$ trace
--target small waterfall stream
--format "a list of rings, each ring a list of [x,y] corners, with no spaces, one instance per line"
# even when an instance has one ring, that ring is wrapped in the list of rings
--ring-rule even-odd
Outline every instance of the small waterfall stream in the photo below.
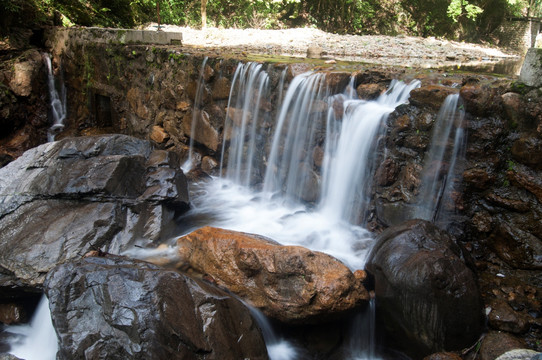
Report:
[[[201,103],[202,98],[205,85],[204,75],[208,57],[205,57],[202,63],[199,74],[193,108],[192,117],[188,158],[182,167],[183,171],[187,172],[194,168],[195,164],[194,153],[194,147],[196,131],[197,129],[198,117],[203,115],[199,107]]]
[[[8,326],[5,331],[17,335],[16,340],[11,343],[11,348],[10,353],[20,358],[27,360],[52,360],[56,359],[56,354],[58,350],[58,342],[55,331],[53,326],[49,309],[49,300],[43,295],[29,325],[18,325]]]
[[[463,104],[459,94],[452,94],[447,97],[441,107],[434,126],[430,146],[425,159],[421,177],[422,181],[417,201],[414,217],[435,222],[444,220],[445,206],[445,201],[451,197],[451,193],[454,187],[454,177],[460,172],[458,161],[464,157],[466,141],[464,119],[465,113]]]
[[[369,200],[367,191],[371,188],[374,171],[374,158],[373,153],[376,147],[376,141],[383,130],[382,123],[397,106],[407,101],[410,91],[420,85],[419,81],[414,81],[407,85],[403,82],[393,81],[388,91],[380,96],[376,101],[367,101],[354,99],[354,95],[344,96],[344,115],[341,122],[336,118],[331,110],[328,118],[325,156],[324,160],[322,193],[320,206],[321,212],[337,221],[345,221],[364,224],[365,220],[362,209],[366,208]]]
[[[263,64],[247,63],[238,66],[234,75],[227,108],[229,113],[228,120],[224,130],[226,137],[230,139],[226,177],[241,185],[249,186],[254,176],[261,177],[262,160],[255,154],[262,149],[264,138],[262,134],[266,119],[258,116],[260,105],[263,99],[267,98],[269,89],[269,76],[263,69]],[[225,140],[222,146],[222,156],[225,154]],[[224,165],[223,156],[221,162],[221,170]]]
[[[64,122],[67,112],[66,89],[62,77],[59,81],[60,93],[57,89],[57,82],[56,82],[52,67],[51,59],[49,54],[43,54],[43,58],[47,68],[48,74],[48,81],[47,81],[49,93],[50,105],[50,109],[53,122],[47,133],[48,142],[54,141],[55,137],[64,127]]]

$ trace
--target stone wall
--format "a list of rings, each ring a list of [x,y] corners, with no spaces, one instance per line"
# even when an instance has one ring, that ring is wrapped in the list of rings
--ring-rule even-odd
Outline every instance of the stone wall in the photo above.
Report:
[[[502,47],[509,48],[524,54],[531,47],[535,47],[537,35],[540,31],[540,21],[534,21],[509,20],[503,22],[503,24],[496,30],[494,35],[498,38],[498,45]]]

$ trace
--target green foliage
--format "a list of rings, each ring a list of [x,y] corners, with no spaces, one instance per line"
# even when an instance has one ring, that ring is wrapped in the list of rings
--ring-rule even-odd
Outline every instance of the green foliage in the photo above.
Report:
[[[458,22],[459,18],[464,15],[471,20],[475,20],[477,16],[483,12],[483,9],[478,6],[470,4],[465,0],[452,0],[447,9],[447,14],[454,22]]]
[[[32,24],[40,25],[45,23],[50,16],[48,10],[45,0],[0,0],[0,34],[4,34],[8,33],[10,27],[23,27]]]
[[[491,40],[491,34],[510,16],[542,16],[542,0],[335,0],[206,0],[207,25],[218,27],[278,29],[282,28],[308,26],[336,33],[361,34],[400,34],[442,37],[466,40]],[[158,21],[157,8],[159,4],[161,23],[197,27],[201,25],[201,0],[0,0],[0,31],[5,33],[11,27],[20,25],[29,27],[46,23],[51,24],[54,17],[56,25],[78,25],[128,28]]]

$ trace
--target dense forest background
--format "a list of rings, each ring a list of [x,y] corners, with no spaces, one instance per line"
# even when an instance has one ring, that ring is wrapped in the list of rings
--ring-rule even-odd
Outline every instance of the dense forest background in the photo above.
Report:
[[[367,34],[431,36],[490,43],[494,41],[492,34],[508,17],[539,17],[542,13],[542,0],[328,0],[0,0],[0,32],[6,33],[10,27],[23,26],[37,26],[45,24],[117,27],[134,27],[158,20],[158,7],[162,23],[196,27],[202,26],[275,29],[306,26],[315,27],[329,32],[345,34]]]

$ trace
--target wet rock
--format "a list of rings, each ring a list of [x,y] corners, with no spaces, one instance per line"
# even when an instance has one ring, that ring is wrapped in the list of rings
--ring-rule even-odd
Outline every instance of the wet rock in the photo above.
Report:
[[[13,355],[9,354],[0,354],[0,360],[23,360]]]
[[[530,204],[526,201],[520,199],[518,195],[510,191],[500,191],[489,193],[484,197],[493,204],[513,211],[522,212],[526,212],[530,210]]]
[[[197,110],[195,116],[195,122],[192,113],[187,113],[182,120],[182,127],[185,135],[189,137],[193,136],[195,141],[205,146],[212,151],[218,151],[219,137],[218,132],[211,124],[209,116],[207,112],[199,110]]]
[[[302,183],[300,189],[299,197],[304,201],[309,202],[316,202],[320,197],[320,179],[318,175],[312,168],[309,164],[305,163],[301,163],[299,166],[299,172],[305,175]]]
[[[168,238],[172,229],[174,216],[188,206],[187,182],[183,174],[179,171],[180,161],[176,155],[162,150],[153,151],[149,142],[122,135],[105,136],[70,138],[43,145],[25,152],[23,156],[0,170],[0,191],[3,201],[0,205],[0,233],[6,234],[0,238],[0,286],[39,286],[43,281],[45,274],[57,264],[78,257],[92,249],[117,252],[136,242],[140,245],[146,245]]]
[[[483,233],[487,233],[493,230],[494,226],[493,225],[493,219],[490,214],[486,211],[481,211],[476,213],[475,213],[472,219],[472,223],[479,232]]]
[[[20,323],[26,320],[26,313],[23,306],[17,304],[11,303],[5,304],[0,304],[0,322],[7,325]]]
[[[510,121],[510,125],[514,126],[518,124],[522,121],[524,114],[525,108],[524,110],[524,105],[523,100],[521,95],[516,93],[510,92],[511,93],[506,93],[502,95],[503,106],[506,113]]]
[[[519,313],[515,312],[505,301],[494,301],[491,305],[491,311],[488,316],[489,324],[495,329],[509,332],[519,334],[523,333],[527,331],[530,325],[528,321]]]
[[[207,64],[205,65],[203,72],[203,79],[205,82],[209,82],[213,76],[214,76],[215,72],[213,68]]]
[[[527,269],[542,269],[542,241],[531,233],[505,222],[500,222],[495,230],[491,235],[489,239],[489,246],[501,259],[514,268]]]
[[[515,141],[511,149],[512,154],[513,158],[521,163],[539,170],[542,169],[542,139],[538,138],[537,136],[527,135]]]
[[[503,354],[511,350],[516,349],[524,348],[524,343],[515,337],[507,333],[491,331],[486,334],[481,343],[479,355],[481,360],[494,360]]]
[[[483,85],[469,83],[460,88],[460,96],[464,101],[466,110],[473,115],[478,116],[485,116],[500,110],[502,103],[502,99],[495,88]]]
[[[419,220],[413,220],[387,230],[378,237],[375,245],[369,256],[366,268],[368,272],[374,276],[377,310],[387,332],[399,346],[410,351],[417,357],[444,350],[460,350],[473,344],[478,338],[483,328],[482,303],[474,273],[465,262],[464,254],[449,235],[428,222]]]
[[[206,156],[202,158],[201,169],[207,173],[212,173],[219,165],[219,164],[214,158],[209,156]]]
[[[212,98],[215,100],[224,100],[228,99],[230,94],[231,88],[231,84],[229,80],[225,77],[220,77],[213,83],[212,92]]]
[[[117,359],[240,359],[244,358],[267,359],[267,352],[259,329],[250,315],[249,310],[237,300],[216,288],[171,270],[166,270],[144,262],[109,255],[104,257],[88,257],[58,266],[49,273],[45,285],[45,290],[49,299],[53,322],[59,338],[58,359],[96,359],[100,358]]]
[[[148,119],[150,113],[145,100],[145,97],[140,88],[132,88],[127,91],[126,98],[130,106],[131,111],[135,113],[139,118],[146,120]]]
[[[152,130],[150,134],[150,139],[158,144],[161,144],[166,142],[169,138],[169,136],[161,126],[153,126]]]
[[[433,85],[429,85],[423,87],[412,90],[410,94],[409,101],[413,104],[417,106],[425,107],[429,107],[433,109],[438,111],[448,95],[455,94],[457,93],[457,89],[450,88],[439,86]]]
[[[9,87],[16,95],[25,97],[30,96],[33,89],[33,84],[42,73],[43,63],[42,57],[37,50],[30,50],[25,57],[26,61],[16,62],[13,66],[13,72],[11,80],[9,82]]]
[[[361,283],[347,267],[333,257],[298,246],[282,246],[261,236],[208,227],[204,227],[178,239],[178,243],[181,259],[198,272],[209,275],[219,286],[224,287],[263,311],[266,315],[285,322],[294,323],[321,322],[345,313],[367,302],[369,295]]]
[[[509,170],[507,173],[507,177],[512,184],[521,188],[523,188],[535,195],[539,202],[542,203],[542,181],[537,173],[528,168],[516,165],[513,170]]]
[[[388,186],[392,184],[397,180],[400,170],[400,166],[397,162],[390,158],[386,158],[377,170],[375,178],[375,181],[378,186]]]
[[[319,168],[322,166],[325,154],[324,149],[320,146],[315,146],[312,153],[313,162],[315,166]]]
[[[351,77],[350,73],[344,72],[331,72],[326,74],[325,82],[329,90],[333,93],[341,93],[346,87],[350,81]]]
[[[463,180],[468,184],[479,190],[484,190],[488,188],[490,184],[494,183],[494,178],[486,169],[476,168],[468,169],[463,172]]]
[[[423,358],[423,360],[461,360],[462,358],[458,354],[449,352],[441,352],[439,353],[435,353],[430,355]]]
[[[414,212],[414,208],[410,205],[402,201],[387,201],[381,198],[380,198],[375,201],[377,217],[379,221],[388,227],[398,225],[412,218]]]
[[[386,87],[382,84],[378,84],[372,83],[374,84],[361,84],[357,87],[356,91],[359,97],[360,98],[366,100],[373,100],[377,99],[380,95],[382,93],[386,90]]]

